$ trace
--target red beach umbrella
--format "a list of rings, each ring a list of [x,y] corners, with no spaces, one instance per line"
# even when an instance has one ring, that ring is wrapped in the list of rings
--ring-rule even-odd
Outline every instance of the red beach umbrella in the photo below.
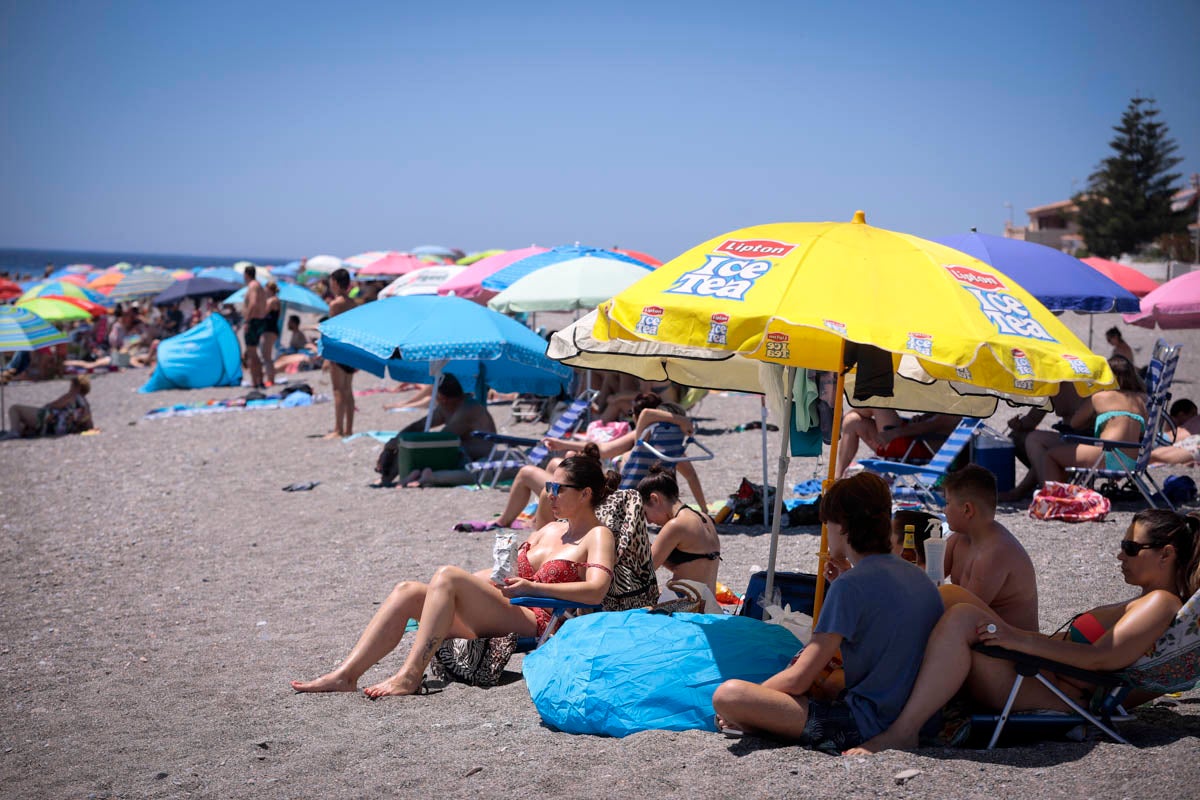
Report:
[[[1088,257],[1080,260],[1105,275],[1136,296],[1142,297],[1160,287],[1157,282],[1135,269],[1112,261],[1094,257]]]

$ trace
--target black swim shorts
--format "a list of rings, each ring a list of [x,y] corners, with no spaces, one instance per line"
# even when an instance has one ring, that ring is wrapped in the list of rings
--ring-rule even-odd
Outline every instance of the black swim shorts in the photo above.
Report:
[[[841,700],[826,702],[808,699],[808,715],[801,742],[817,750],[838,754],[848,749],[861,745],[865,741],[857,727],[849,706]]]
[[[244,334],[244,341],[247,347],[257,347],[262,336],[267,331],[267,322],[265,318],[247,319]]]

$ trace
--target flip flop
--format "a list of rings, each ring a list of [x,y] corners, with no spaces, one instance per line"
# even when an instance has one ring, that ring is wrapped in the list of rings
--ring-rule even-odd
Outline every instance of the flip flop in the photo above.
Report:
[[[304,491],[309,491],[319,485],[320,481],[313,481],[309,482],[297,483],[290,484],[282,488],[283,491],[291,492]]]
[[[453,526],[453,530],[459,532],[480,532],[501,528],[495,521],[467,520],[458,523]]]
[[[442,692],[446,684],[440,681],[431,681],[423,677],[420,686],[415,694],[418,695],[427,695],[436,694]]]

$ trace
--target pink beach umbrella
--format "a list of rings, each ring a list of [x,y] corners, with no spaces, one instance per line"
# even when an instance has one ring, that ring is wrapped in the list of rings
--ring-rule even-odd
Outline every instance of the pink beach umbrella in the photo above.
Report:
[[[1124,315],[1124,320],[1128,323],[1148,328],[1158,327],[1168,329],[1200,328],[1200,271],[1193,271],[1177,277],[1165,283],[1146,295],[1141,300],[1141,309],[1137,314]]]
[[[1155,281],[1137,270],[1119,263],[1095,257],[1082,258],[1082,261],[1103,274],[1136,296],[1142,297],[1159,288],[1159,284]]]
[[[367,251],[344,259],[344,263],[348,268],[356,270],[367,266],[389,255],[389,251]]]
[[[357,276],[360,280],[365,278],[369,279],[373,276],[397,276],[430,266],[428,262],[422,260],[418,257],[407,253],[391,252],[367,265],[357,269]]]
[[[464,271],[441,285],[437,290],[440,295],[453,295],[470,299],[483,304],[497,293],[482,289],[482,280],[515,262],[533,255],[547,252],[547,248],[531,246],[524,248],[503,252],[480,260],[471,265]]]

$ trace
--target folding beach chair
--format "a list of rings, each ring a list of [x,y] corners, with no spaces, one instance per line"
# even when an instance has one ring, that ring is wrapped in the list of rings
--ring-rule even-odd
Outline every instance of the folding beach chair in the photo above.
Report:
[[[1171,398],[1170,390],[1182,345],[1168,345],[1159,339],[1148,368],[1147,387],[1148,393],[1146,426],[1139,442],[1113,441],[1077,435],[1065,435],[1063,440],[1100,446],[1104,451],[1094,464],[1087,468],[1068,468],[1073,483],[1091,487],[1097,478],[1108,481],[1108,486],[1117,489],[1122,482],[1134,486],[1151,507],[1159,507],[1159,500],[1173,510],[1173,506],[1148,470],[1152,450],[1160,443],[1158,437],[1164,425],[1172,425],[1168,412]],[[1135,461],[1120,451],[1137,447],[1139,452]]]
[[[889,474],[896,477],[898,483],[893,489],[893,496],[899,498],[909,495],[917,499],[928,508],[938,510],[945,502],[936,492],[935,488],[938,481],[945,476],[951,465],[968,444],[975,432],[983,426],[983,421],[977,418],[964,417],[928,463],[921,465],[877,459],[861,459],[858,463],[868,470],[877,474]]]
[[[1129,668],[1115,672],[1095,672],[993,646],[977,645],[974,649],[986,655],[1012,661],[1016,664],[1017,675],[1004,707],[999,714],[979,714],[971,716],[972,726],[995,725],[988,748],[994,748],[1007,723],[1028,726],[1067,728],[1091,723],[1118,743],[1131,744],[1113,728],[1114,723],[1133,719],[1120,704],[1132,690],[1161,694],[1190,690],[1200,682],[1200,592],[1196,592],[1181,608],[1172,623],[1147,653]],[[1032,712],[1011,713],[1011,709],[1024,678],[1036,678],[1072,709],[1074,713]],[[1085,708],[1066,695],[1043,674],[1042,670],[1079,679],[1104,688],[1105,692],[1090,708]]]
[[[663,422],[647,426],[641,439],[636,441],[622,468],[619,489],[634,489],[649,472],[651,466],[657,461],[669,464],[710,460],[714,458],[714,452],[691,436],[685,436],[681,428],[671,423]],[[688,452],[694,446],[695,450]]]
[[[540,638],[519,641],[518,651],[532,650],[541,645],[567,618],[597,611],[622,611],[654,605],[659,598],[659,588],[651,557],[650,542],[644,517],[642,499],[636,490],[618,489],[597,510],[598,520],[613,531],[616,541],[614,576],[608,592],[602,603],[594,605],[537,597],[514,598],[511,602],[518,606],[550,608],[553,613],[550,623]]]
[[[492,443],[492,449],[486,459],[466,464],[466,469],[475,474],[477,484],[482,484],[491,472],[490,485],[493,489],[505,470],[515,470],[527,465],[539,465],[545,461],[550,451],[541,444],[543,438],[564,438],[577,431],[585,418],[595,392],[588,391],[575,398],[557,418],[544,437],[536,439],[483,431],[475,431],[474,435]]]

